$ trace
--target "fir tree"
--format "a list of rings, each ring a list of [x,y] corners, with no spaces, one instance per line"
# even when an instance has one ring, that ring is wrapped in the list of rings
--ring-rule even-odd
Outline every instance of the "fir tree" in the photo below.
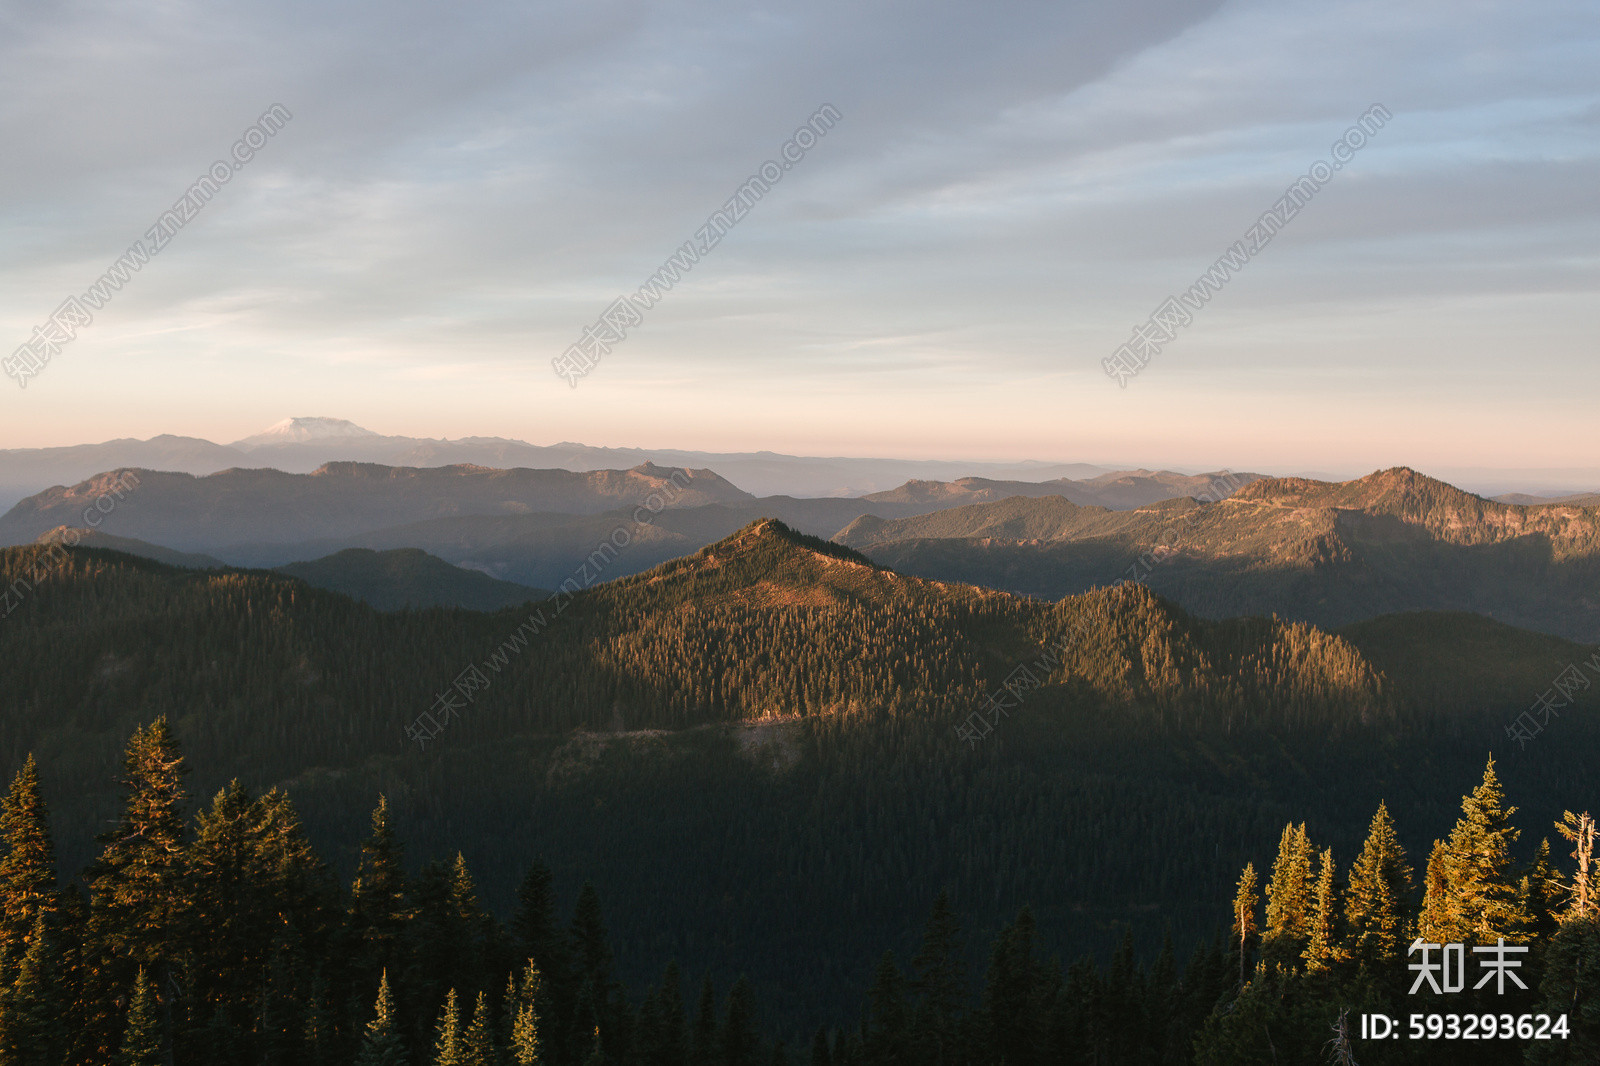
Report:
[[[983,992],[983,1025],[990,1052],[1003,1061],[1021,1066],[1030,1066],[1036,1060],[1046,1034],[1045,991],[1042,968],[1032,952],[1036,933],[1031,910],[1023,908],[1015,922],[1001,930],[992,949]]]
[[[179,746],[163,717],[132,735],[124,762],[126,792],[123,813],[116,828],[99,839],[106,845],[98,862],[89,872],[96,939],[116,955],[153,968],[158,985],[174,945],[172,936],[187,904],[182,779],[187,772]]]
[[[1527,916],[1526,932],[1536,943],[1547,943],[1558,930],[1565,890],[1559,872],[1551,864],[1549,839],[1544,837],[1536,850],[1533,864],[1518,886],[1519,905]]]
[[[675,962],[669,962],[663,974],[656,1000],[656,1034],[654,1044],[648,1051],[647,1066],[687,1066],[689,1047],[689,1035],[679,971]]]
[[[1509,822],[1516,809],[1504,807],[1504,795],[1490,759],[1480,785],[1462,801],[1462,815],[1442,848],[1430,857],[1428,884],[1418,931],[1424,938],[1441,943],[1459,942],[1492,943],[1499,937],[1514,939],[1523,934],[1529,920],[1518,885],[1512,874],[1511,846],[1520,834]]]
[[[1239,986],[1243,986],[1249,958],[1258,931],[1257,912],[1259,897],[1257,892],[1258,878],[1252,862],[1247,864],[1240,876],[1233,905],[1232,944],[1238,955]]]
[[[1401,953],[1407,918],[1407,904],[1412,884],[1411,871],[1385,804],[1380,803],[1361,851],[1351,868],[1345,896],[1345,955],[1369,966],[1391,963]]]
[[[1264,951],[1276,940],[1293,941],[1293,953],[1298,955],[1302,942],[1309,937],[1312,916],[1311,869],[1313,851],[1303,822],[1300,826],[1289,824],[1282,832],[1271,878],[1267,887],[1266,928]]]
[[[69,1002],[62,984],[64,978],[61,954],[43,913],[38,913],[16,979],[5,992],[0,1018],[0,1058],[8,1066],[60,1066],[69,1043],[62,1015]]]
[[[402,1066],[407,1062],[401,1028],[395,1016],[395,1007],[387,976],[387,970],[382,975],[372,1021],[368,1023],[362,1037],[360,1053],[355,1066]]]
[[[756,1013],[753,992],[747,979],[741,975],[730,988],[725,1018],[720,1037],[720,1066],[759,1066],[760,1040],[756,1026]]]
[[[1308,972],[1320,972],[1328,970],[1337,960],[1336,946],[1338,942],[1336,872],[1332,849],[1321,852],[1318,874],[1313,893],[1310,930],[1303,956]]]
[[[508,989],[507,1012],[512,1018],[508,1042],[508,1055],[513,1066],[536,1066],[541,1063],[538,1004],[542,995],[541,974],[533,959],[529,959],[521,984]]]
[[[966,998],[965,976],[957,917],[950,905],[947,893],[942,890],[935,899],[923,935],[921,947],[912,960],[913,972],[910,987],[916,998],[912,1039],[917,1057],[935,1066],[954,1061],[961,1008]]]
[[[877,1062],[892,1063],[904,1061],[908,1055],[909,1018],[904,992],[905,980],[897,966],[892,952],[887,950],[880,959],[868,996],[868,1026],[866,1040],[867,1055]]]
[[[492,1022],[487,995],[480,991],[477,996],[473,1015],[462,1039],[462,1061],[465,1066],[497,1066],[497,1057],[492,1038]]]
[[[386,797],[381,796],[371,818],[371,836],[363,842],[356,876],[351,889],[349,928],[358,945],[357,967],[372,973],[393,968],[398,973],[403,962],[398,941],[413,913],[407,901],[407,884],[402,862],[402,850],[390,824]]]
[[[1541,1066],[1575,1066],[1600,1062],[1600,919],[1594,916],[1578,917],[1574,915],[1565,920],[1545,953],[1543,977],[1538,988],[1544,1004],[1539,1009],[1552,1017],[1567,1016],[1571,1035],[1565,1040],[1534,1041],[1526,1060]]]
[[[53,847],[34,757],[30,753],[0,807],[0,837],[4,843],[4,856],[0,858],[0,959],[5,958],[10,948],[21,944],[33,928],[39,913],[53,914],[56,883]]]
[[[458,999],[456,990],[452,988],[449,992],[437,1024],[432,1066],[468,1066],[460,1022]]]
[[[716,1003],[712,984],[709,974],[703,978],[693,1032],[692,1053],[694,1063],[714,1063],[718,1053]]]
[[[119,1066],[157,1066],[161,1062],[160,1029],[156,1013],[156,998],[143,968],[139,968],[133,988],[121,1049]]]
[[[827,1028],[819,1027],[814,1035],[811,1056],[811,1066],[834,1066]]]

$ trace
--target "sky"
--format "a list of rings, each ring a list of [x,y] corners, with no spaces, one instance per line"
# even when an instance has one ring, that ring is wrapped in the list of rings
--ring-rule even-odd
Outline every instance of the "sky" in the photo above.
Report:
[[[0,378],[0,449],[174,433],[230,442],[292,415],[346,418],[382,434],[833,455],[1102,462],[1352,475],[1387,466],[1541,471],[1570,489],[1600,489],[1599,362],[1592,332],[1600,267],[1600,6],[1557,2],[1046,2],[584,3],[54,3],[20,0],[0,7],[0,357],[27,341],[69,297],[83,293],[218,161],[227,180],[26,384]],[[1158,306],[1193,283],[1375,104],[1391,116],[1122,388],[1102,364]],[[840,116],[573,388],[551,365],[617,298],[636,290],[827,104]],[[293,116],[237,168],[229,148],[274,104]]]

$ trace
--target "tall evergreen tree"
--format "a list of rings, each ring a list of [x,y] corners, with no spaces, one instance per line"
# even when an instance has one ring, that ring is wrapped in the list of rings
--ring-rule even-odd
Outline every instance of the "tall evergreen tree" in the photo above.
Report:
[[[541,1054],[539,1005],[543,996],[541,974],[534,960],[530,958],[520,983],[514,983],[508,994],[506,1010],[511,1019],[507,1054],[513,1066],[538,1066],[542,1061]]]
[[[461,1025],[457,991],[451,988],[437,1023],[432,1066],[468,1066]]]
[[[1013,1066],[1033,1066],[1042,1051],[1046,1034],[1048,1001],[1043,969],[1033,953],[1036,931],[1031,911],[1025,906],[1014,923],[1002,929],[994,944],[985,978],[982,1003],[985,1038],[991,1055]]]
[[[360,1052],[355,1066],[403,1066],[407,1061],[401,1028],[395,1016],[395,1007],[387,976],[387,970],[382,975],[372,1021],[368,1023],[362,1037]]]
[[[909,1014],[905,997],[905,979],[896,964],[892,951],[886,951],[880,959],[868,996],[868,1024],[866,1038],[866,1052],[873,1061],[887,1064],[906,1062],[909,1056]]]
[[[401,846],[391,826],[386,797],[381,795],[371,818],[371,835],[362,843],[360,859],[350,895],[349,928],[358,957],[355,961],[358,974],[376,974],[384,970],[401,973],[405,962],[401,948],[401,937],[413,912],[408,902],[407,881],[404,871]]]
[[[1275,941],[1284,944],[1286,950],[1281,954],[1298,956],[1310,934],[1313,905],[1312,900],[1311,871],[1313,852],[1304,822],[1298,826],[1291,823],[1282,832],[1271,878],[1267,887],[1266,928],[1263,947],[1264,953],[1270,951]]]
[[[675,962],[669,962],[663,973],[656,1001],[656,1035],[654,1045],[649,1051],[648,1066],[687,1066],[689,1050],[689,1030],[682,993],[680,973]]]
[[[119,1059],[119,1066],[157,1066],[161,1061],[161,1043],[156,998],[142,966],[138,971],[133,987]]]
[[[811,1066],[834,1066],[827,1028],[819,1027],[814,1035],[811,1056]]]
[[[187,905],[183,807],[186,796],[181,782],[187,770],[177,741],[163,716],[147,727],[137,729],[130,741],[124,761],[124,810],[115,829],[99,838],[105,846],[100,859],[89,871],[96,937],[114,955],[151,968],[159,986],[176,943],[174,935]]]
[[[36,763],[31,752],[0,807],[0,837],[5,852],[0,857],[0,960],[4,960],[31,932],[40,913],[53,913],[56,887],[55,861],[46,808],[40,788]]]
[[[15,979],[5,991],[0,1012],[0,1061],[10,1066],[62,1066],[70,1044],[68,1028],[62,1021],[70,1000],[64,985],[63,961],[54,935],[42,911],[37,916]]]
[[[754,995],[748,980],[742,974],[734,983],[729,992],[726,1013],[720,1036],[720,1066],[760,1066],[760,1039],[758,1033]]]
[[[694,1026],[692,1049],[693,1063],[715,1063],[718,1053],[718,1029],[716,1003],[711,979],[708,973],[702,983]]]
[[[1252,862],[1247,864],[1240,876],[1233,905],[1232,945],[1238,956],[1239,986],[1243,986],[1249,959],[1259,930],[1257,911],[1260,902],[1257,890],[1258,878]]]
[[[1492,758],[1486,767],[1481,784],[1462,801],[1463,818],[1459,819],[1438,856],[1439,870],[1433,870],[1435,857],[1431,855],[1428,889],[1419,923],[1419,935],[1439,943],[1462,942],[1491,943],[1501,936],[1513,940],[1524,933],[1529,920],[1513,869],[1512,847],[1520,834],[1509,822],[1517,808],[1506,808]]]
[[[1311,972],[1327,971],[1337,961],[1338,929],[1338,904],[1336,884],[1336,870],[1332,848],[1323,851],[1320,857],[1317,879],[1314,886],[1309,934],[1303,955],[1307,970]]]
[[[912,1041],[917,1058],[936,1066],[955,1061],[962,1006],[967,997],[966,980],[958,921],[946,892],[941,891],[935,899],[924,931],[920,949],[912,960],[913,972],[910,987],[917,1000],[914,1011]]]
[[[1410,867],[1385,804],[1380,803],[1361,851],[1351,868],[1345,896],[1345,955],[1370,967],[1392,962],[1402,952],[1412,880]]]
[[[477,996],[472,1018],[463,1036],[462,1045],[464,1066],[497,1066],[497,1057],[492,1036],[492,1019],[487,995],[480,991]]]

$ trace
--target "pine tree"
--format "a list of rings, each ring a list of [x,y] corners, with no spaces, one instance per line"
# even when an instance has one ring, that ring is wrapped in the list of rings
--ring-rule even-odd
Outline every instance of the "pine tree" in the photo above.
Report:
[[[1516,809],[1504,807],[1504,795],[1490,759],[1480,785],[1462,801],[1463,818],[1459,819],[1445,844],[1430,857],[1428,885],[1418,931],[1426,939],[1440,943],[1463,942],[1492,943],[1501,936],[1512,940],[1523,934],[1529,921],[1517,882],[1513,877],[1511,847],[1520,834],[1509,822]]]
[[[452,988],[449,992],[436,1027],[433,1066],[467,1066],[467,1062],[460,1022],[457,992]]]
[[[1559,872],[1551,863],[1549,839],[1544,837],[1536,851],[1533,864],[1518,885],[1519,906],[1527,916],[1527,932],[1534,942],[1542,944],[1554,936],[1559,926],[1565,889]]]
[[[812,1044],[811,1066],[834,1066],[833,1058],[827,1030],[819,1026],[814,1036]]]
[[[605,1056],[599,1027],[595,1025],[592,1029],[592,1035],[589,1046],[589,1053],[584,1062],[584,1066],[605,1066]]]
[[[1043,969],[1033,953],[1036,931],[1031,911],[1024,907],[1015,922],[1002,929],[992,948],[982,999],[984,1033],[990,1055],[1017,1066],[1028,1066],[1036,1061],[1046,1033],[1046,1007]]]
[[[669,962],[663,974],[656,1001],[657,1032],[655,1044],[648,1059],[648,1066],[687,1066],[689,1050],[689,1035],[679,971],[675,962]]]
[[[886,951],[880,959],[868,996],[868,1027],[866,1041],[867,1054],[875,1061],[889,1063],[904,1061],[908,1054],[909,1019],[904,992],[905,979],[897,967],[892,951]]]
[[[520,985],[514,985],[508,992],[506,1008],[512,1019],[508,1043],[508,1055],[513,1066],[537,1066],[541,1061],[538,1004],[542,995],[541,974],[534,960],[530,958]]]
[[[1258,878],[1252,863],[1247,863],[1238,882],[1233,907],[1232,943],[1238,955],[1239,986],[1243,986],[1251,950],[1258,932],[1257,911],[1259,900],[1257,892]]]
[[[395,1007],[385,969],[382,975],[372,1021],[368,1023],[362,1037],[360,1053],[355,1066],[402,1066],[407,1062],[401,1028],[395,1016]]]
[[[160,1029],[156,1013],[156,997],[146,977],[144,969],[140,968],[134,983],[120,1055],[119,1066],[157,1066],[161,1062]]]
[[[158,985],[174,945],[172,934],[181,920],[187,903],[182,778],[187,772],[180,748],[163,717],[132,735],[124,762],[126,795],[123,814],[115,830],[100,837],[105,846],[99,861],[89,871],[94,912],[93,929],[96,939],[115,955],[154,969]]]
[[[1600,1062],[1600,919],[1593,915],[1582,917],[1572,915],[1567,918],[1549,945],[1543,961],[1543,977],[1538,987],[1543,1003],[1539,1009],[1554,1017],[1566,1015],[1571,1032],[1567,1040],[1534,1041],[1527,1057],[1529,1063],[1565,1066]]]
[[[914,975],[909,985],[917,1000],[914,1015],[912,1040],[917,1058],[937,1066],[953,1061],[957,1053],[956,1037],[960,1024],[961,1008],[967,996],[958,921],[945,891],[941,891],[935,899],[923,935],[921,947],[912,960]]]
[[[6,989],[0,1016],[0,1061],[10,1066],[58,1066],[63,1060],[69,1041],[62,1017],[68,1003],[63,986],[63,965],[55,937],[42,911],[37,916],[14,982]]]
[[[1323,851],[1320,857],[1318,874],[1313,893],[1310,930],[1303,956],[1308,972],[1322,972],[1328,970],[1337,960],[1336,947],[1338,943],[1337,914],[1336,871],[1332,848]]]
[[[1278,939],[1294,941],[1294,954],[1298,955],[1302,942],[1309,937],[1312,911],[1311,878],[1312,849],[1304,823],[1298,826],[1288,824],[1282,832],[1271,879],[1267,887],[1266,928],[1265,940],[1268,944]]]
[[[400,952],[400,937],[413,913],[407,901],[407,883],[403,867],[402,850],[390,824],[386,798],[381,794],[371,820],[371,836],[363,842],[356,876],[351,889],[349,928],[358,945],[359,958],[355,960],[358,970],[373,973],[388,969],[399,971],[404,962]]]
[[[1380,803],[1361,851],[1351,868],[1345,896],[1346,939],[1343,954],[1368,966],[1377,966],[1392,962],[1401,953],[1407,918],[1407,905],[1412,883],[1411,870],[1385,804]]]
[[[492,1038],[492,1022],[487,995],[480,991],[477,996],[473,1017],[465,1032],[462,1043],[463,1049],[462,1061],[467,1066],[497,1066],[497,1057]]]
[[[730,989],[720,1043],[720,1066],[759,1066],[760,1040],[756,1025],[756,1013],[753,992],[747,979],[741,975]]]
[[[697,1064],[715,1063],[718,1052],[718,1032],[715,996],[709,974],[704,977],[699,997],[693,1036],[692,1061]]]
[[[0,860],[0,959],[5,959],[31,932],[40,913],[53,914],[56,885],[53,847],[34,757],[30,753],[0,807],[0,837],[4,843],[4,856]]]

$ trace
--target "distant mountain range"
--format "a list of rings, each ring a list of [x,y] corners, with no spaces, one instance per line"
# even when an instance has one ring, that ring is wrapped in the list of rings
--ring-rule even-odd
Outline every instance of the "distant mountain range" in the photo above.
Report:
[[[434,607],[457,607],[477,611],[494,611],[549,597],[549,590],[501,581],[473,570],[457,567],[413,547],[379,552],[363,549],[348,549],[314,560],[293,563],[275,568],[277,572],[326,590],[342,593],[382,611]],[[71,529],[63,525],[38,537],[38,544],[65,543],[80,547],[114,551],[180,568],[199,570],[226,569],[228,565],[210,555],[181,552],[132,538],[121,537],[90,529]]]
[[[1586,641],[1600,640],[1600,509],[1569,503],[1518,506],[1484,499],[1399,467],[1340,484],[1294,479],[1258,479],[1219,504],[1180,499],[1121,512],[1079,506],[1059,497],[1015,498],[912,517],[863,516],[834,538],[905,574],[974,583],[1051,599],[1122,580],[1140,580],[1205,617],[1275,614],[1332,628],[1393,611],[1468,610],[1526,628]]]
[[[339,592],[383,611],[440,606],[479,611],[494,611],[548,598],[550,591],[504,582],[474,571],[458,568],[418,549],[404,548],[381,552],[364,549],[348,549],[314,561],[295,563],[277,568],[278,572],[327,590]]]
[[[135,469],[125,476],[138,482],[102,521],[103,531],[181,552],[201,552],[234,566],[271,567],[322,557],[348,548],[416,548],[499,579],[554,589],[618,526],[631,527],[630,544],[608,576],[637,572],[695,550],[761,517],[776,517],[809,534],[828,538],[867,511],[896,518],[1023,494],[1049,494],[1116,507],[1135,506],[1192,492],[1213,494],[1261,476],[1138,471],[1109,474],[1085,481],[1059,479],[1038,483],[967,477],[951,482],[919,480],[862,498],[770,496],[757,499],[709,469],[663,468],[647,462],[629,470],[504,470],[468,465],[424,469],[344,462],[328,464],[308,474],[236,468],[205,476]],[[113,470],[69,487],[56,487],[21,501],[0,519],[0,545],[28,543],[57,526],[82,526],[84,510],[126,472]],[[653,499],[668,507],[648,525],[633,521],[634,508]]]
[[[716,453],[675,449],[604,448],[566,442],[543,447],[505,438],[479,437],[445,440],[379,435],[345,420],[329,418],[292,418],[226,446],[193,437],[162,435],[146,441],[123,439],[68,447],[0,450],[0,509],[54,486],[73,485],[106,470],[127,467],[205,475],[233,468],[271,468],[290,473],[308,473],[332,462],[364,462],[395,466],[426,467],[466,464],[503,468],[563,469],[576,472],[631,468],[647,462],[670,467],[711,468],[746,491],[757,495],[852,496],[888,489],[911,479],[950,479],[973,475],[1041,481],[1056,478],[1094,478],[1111,470],[1104,466],[1034,462],[1000,463],[793,456],[770,452]]]

